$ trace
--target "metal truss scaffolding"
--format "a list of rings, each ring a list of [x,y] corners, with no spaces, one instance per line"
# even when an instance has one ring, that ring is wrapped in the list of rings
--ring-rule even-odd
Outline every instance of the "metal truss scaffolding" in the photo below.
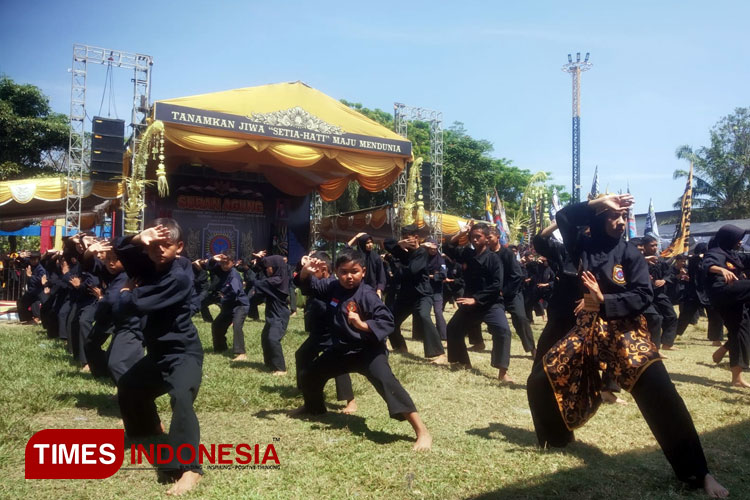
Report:
[[[394,103],[394,130],[403,137],[408,138],[408,121],[423,121],[429,123],[431,173],[430,178],[430,204],[428,208],[431,214],[429,222],[431,236],[440,244],[442,240],[443,188],[443,141],[442,112],[416,107],[408,106],[401,103]],[[398,213],[406,199],[407,173],[405,168],[396,181],[394,196],[394,206],[396,210],[393,223],[394,237],[400,237],[400,219]]]
[[[311,204],[310,208],[311,212],[310,237],[309,250],[317,250],[318,244],[322,238],[321,231],[321,224],[323,216],[323,205],[321,196],[317,191],[313,191],[311,198]]]
[[[71,96],[69,146],[68,150],[67,181],[68,188],[66,206],[66,234],[70,234],[72,230],[80,230],[82,201],[84,194],[83,178],[85,170],[85,133],[87,78],[88,64],[98,64],[133,70],[133,103],[131,117],[131,128],[132,150],[136,151],[141,133],[145,128],[150,105],[151,75],[153,60],[151,56],[78,44],[74,44],[73,48]],[[132,154],[133,161],[136,154]],[[141,216],[141,227],[143,222]]]

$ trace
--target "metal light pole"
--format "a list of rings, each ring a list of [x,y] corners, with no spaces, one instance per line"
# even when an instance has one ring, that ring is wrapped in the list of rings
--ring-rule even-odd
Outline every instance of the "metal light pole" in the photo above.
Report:
[[[575,62],[570,54],[568,54],[568,63],[563,66],[562,70],[571,74],[572,78],[572,195],[571,202],[575,203],[580,201],[580,93],[580,79],[581,73],[590,69],[593,65],[589,61],[590,54],[587,52],[583,61],[581,61],[581,53],[577,52]]]

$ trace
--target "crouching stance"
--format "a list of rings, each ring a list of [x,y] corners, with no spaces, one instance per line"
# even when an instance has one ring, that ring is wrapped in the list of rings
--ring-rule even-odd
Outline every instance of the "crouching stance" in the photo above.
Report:
[[[635,246],[622,240],[625,226],[624,212],[632,203],[631,195],[612,195],[587,202],[567,206],[557,213],[557,219],[568,253],[581,265],[583,286],[588,290],[576,311],[576,324],[569,333],[546,351],[532,369],[528,382],[528,398],[538,439],[541,446],[563,447],[573,439],[573,430],[581,426],[595,414],[601,401],[600,369],[624,389],[630,391],[651,430],[679,479],[697,487],[703,487],[710,497],[726,497],[729,493],[709,473],[701,444],[690,415],[663,365],[656,346],[651,340],[642,312],[650,305],[653,295],[646,261]],[[578,228],[590,226],[591,237],[579,236]]]
[[[327,303],[327,322],[330,326],[333,343],[309,364],[301,384],[305,405],[294,413],[324,414],[326,410],[323,390],[327,381],[342,374],[356,372],[365,376],[386,402],[390,416],[395,419],[409,421],[416,434],[415,450],[425,450],[430,448],[432,439],[421,419],[411,398],[394,375],[389,365],[385,339],[393,331],[394,321],[391,313],[378,297],[375,290],[361,282],[365,272],[365,260],[360,251],[347,250],[336,259],[335,270],[338,279],[332,277],[324,280],[314,277],[318,267],[325,266],[325,262],[314,259],[304,258],[300,278],[303,293],[313,295]]]

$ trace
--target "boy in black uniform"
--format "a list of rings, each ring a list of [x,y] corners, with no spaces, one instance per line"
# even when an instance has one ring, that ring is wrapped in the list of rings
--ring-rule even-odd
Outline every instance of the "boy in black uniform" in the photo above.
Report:
[[[394,313],[395,329],[390,339],[392,347],[396,352],[407,352],[407,345],[401,333],[401,325],[407,318],[413,314],[413,331],[423,332],[424,338],[424,349],[425,357],[439,363],[443,362],[445,352],[441,342],[439,334],[430,314],[433,307],[433,289],[431,284],[427,267],[429,260],[429,255],[427,249],[419,244],[419,236],[416,226],[411,226],[403,229],[404,239],[397,242],[393,239],[387,239],[384,244],[385,248],[402,264],[401,287],[394,306]]]
[[[247,361],[243,328],[248,313],[249,301],[244,291],[242,279],[239,273],[234,267],[234,259],[232,254],[226,253],[213,256],[208,263],[208,270],[220,278],[221,284],[219,289],[220,299],[220,313],[213,321],[211,327],[214,352],[222,352],[227,350],[226,334],[229,324],[233,324],[233,351],[234,357],[232,361]]]
[[[300,283],[307,294],[311,294],[327,303],[327,317],[333,338],[333,344],[311,363],[302,382],[304,406],[292,414],[302,413],[321,414],[326,412],[323,388],[328,380],[342,374],[356,372],[366,376],[386,402],[390,416],[398,420],[408,420],[417,435],[413,450],[430,450],[432,439],[417,411],[411,398],[393,374],[388,363],[385,339],[394,329],[393,317],[372,288],[362,282],[365,271],[365,257],[358,251],[346,250],[337,258],[335,268],[338,279],[318,280],[314,275],[318,268],[326,265],[317,259],[305,260],[300,275]]]
[[[510,348],[511,336],[504,310],[502,293],[503,279],[503,269],[502,262],[496,253],[488,249],[489,225],[482,223],[466,226],[452,238],[451,244],[444,247],[445,253],[459,262],[466,265],[464,297],[457,299],[459,308],[447,325],[448,347],[448,361],[460,363],[466,367],[472,367],[464,338],[467,332],[475,328],[477,324],[486,323],[493,340],[491,365],[498,369],[498,379],[505,383],[513,383],[507,372],[510,360]],[[468,246],[459,248],[455,246],[461,236],[468,234],[472,247]]]
[[[263,351],[264,363],[277,376],[286,375],[286,365],[280,340],[285,336],[290,316],[290,311],[287,305],[287,300],[290,292],[289,288],[288,267],[283,257],[278,255],[266,256],[264,250],[255,255],[258,259],[259,264],[265,271],[265,278],[257,280],[254,285],[256,291],[253,300],[261,296],[265,301],[265,323],[261,336],[261,343]]]
[[[669,378],[656,347],[650,339],[642,313],[648,307],[653,295],[647,264],[637,248],[621,239],[625,229],[625,215],[633,200],[631,195],[609,195],[587,202],[569,205],[558,211],[556,217],[571,261],[581,263],[583,284],[588,291],[577,310],[576,326],[542,356],[542,362],[535,366],[528,382],[529,403],[540,446],[564,447],[573,440],[573,429],[580,427],[596,412],[601,401],[599,371],[604,368],[621,387],[630,391],[656,439],[679,478],[697,487],[702,486],[710,497],[726,497],[729,493],[709,473],[699,438],[687,409]],[[579,227],[590,226],[591,237],[580,236]]]
[[[719,313],[711,304],[704,288],[704,284],[701,274],[701,267],[703,259],[708,247],[706,243],[700,243],[695,246],[692,255],[688,258],[687,269],[687,279],[683,293],[683,301],[681,305],[677,328],[677,336],[682,335],[701,308],[705,310],[708,322],[707,336],[714,346],[721,346],[724,342],[723,322]]]
[[[157,435],[163,431],[154,400],[168,392],[172,409],[172,418],[169,428],[169,443],[174,451],[174,460],[160,469],[166,475],[177,480],[167,493],[182,494],[194,488],[200,480],[202,472],[198,459],[200,428],[193,406],[202,380],[203,351],[197,331],[192,322],[191,300],[194,293],[192,268],[190,260],[179,255],[183,248],[182,231],[173,219],[160,218],[152,222],[153,226],[134,236],[124,238],[115,249],[131,280],[121,288],[119,305],[122,314],[145,315],[144,338],[148,353],[120,378],[118,385],[118,400],[126,431],[130,438]],[[193,461],[186,466],[177,460],[177,448],[188,443],[195,452]],[[181,449],[183,462],[189,461],[191,456],[188,446]]]
[[[649,273],[651,277],[654,295],[654,299],[652,305],[656,312],[661,318],[661,329],[652,330],[652,340],[656,346],[666,350],[672,350],[676,335],[678,318],[675,312],[674,307],[666,292],[668,286],[674,279],[671,265],[663,258],[657,255],[658,243],[654,237],[647,235],[642,238],[645,259],[649,265]],[[653,325],[652,315],[644,314],[651,325]],[[654,336],[654,331],[658,331],[658,335]]]
[[[27,281],[26,279],[27,291],[17,300],[17,309],[19,321],[23,323],[34,323],[40,320],[40,312],[42,300],[44,297],[44,285],[42,278],[48,275],[40,262],[41,256],[39,252],[31,252],[25,261],[26,267]]]
[[[333,344],[333,339],[326,320],[327,312],[327,303],[313,295],[307,295],[304,311],[304,318],[305,330],[310,334],[295,353],[297,376],[297,387],[302,391],[302,382],[310,364],[320,353]],[[357,408],[354,398],[350,374],[343,374],[335,377],[336,392],[338,401],[346,401],[346,405],[342,412],[348,414],[354,413]],[[316,252],[309,256],[322,262],[316,269],[314,276],[319,280],[325,280],[329,278],[331,265],[330,258],[325,252]],[[300,275],[298,271],[295,276],[295,285],[300,286]],[[307,257],[304,261],[308,261]]]

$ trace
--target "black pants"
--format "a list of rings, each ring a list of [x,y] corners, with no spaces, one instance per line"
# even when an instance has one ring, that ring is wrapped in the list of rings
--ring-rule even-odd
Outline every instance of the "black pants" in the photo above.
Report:
[[[510,314],[512,323],[517,334],[521,341],[525,352],[531,352],[535,346],[533,335],[529,320],[526,315],[524,300],[522,292],[519,292],[511,299],[505,303],[506,311]]]
[[[261,344],[263,352],[264,364],[270,369],[276,371],[286,371],[286,366],[281,343],[281,339],[285,336],[288,324],[290,312],[286,310],[284,315],[283,311],[279,317],[266,315],[266,321],[261,336]]]
[[[631,392],[643,416],[678,478],[696,487],[701,487],[708,470],[700,441],[691,417],[682,399],[677,392],[662,362],[656,362],[646,368],[636,383]],[[562,418],[551,386],[541,363],[536,362],[527,383],[527,394],[538,441],[540,446],[563,447],[573,440],[573,432],[567,429]]]
[[[93,328],[94,318],[96,312],[97,302],[95,301],[91,303],[85,302],[79,305],[77,312],[72,324],[71,334],[73,354],[81,364],[87,364],[87,361],[84,347]]]
[[[721,316],[728,333],[727,347],[729,351],[730,367],[740,366],[744,369],[750,368],[750,310],[750,280],[740,280],[725,288],[715,296],[711,297],[711,301]]]
[[[74,305],[67,293],[62,301],[57,312],[58,324],[58,337],[63,340],[68,340],[69,338],[68,318]]]
[[[567,334],[575,325],[575,318],[572,307],[556,307],[550,309],[548,313],[548,321],[540,335],[537,346],[537,351],[534,362],[536,363],[541,361],[543,355]]]
[[[446,321],[444,317],[444,301],[442,293],[435,293],[433,296],[433,309],[435,317],[435,325],[439,335],[441,341],[447,340],[447,325]]]
[[[662,318],[661,329],[661,343],[668,346],[673,345],[676,337],[678,321],[678,317],[675,311],[674,306],[669,298],[664,294],[655,295],[653,304],[656,309]]]
[[[416,408],[410,396],[393,374],[387,359],[387,352],[383,346],[378,346],[374,348],[365,348],[361,351],[350,353],[343,353],[331,348],[326,350],[310,364],[305,377],[302,381],[302,389],[306,411],[313,414],[322,414],[326,412],[324,394],[323,390],[326,382],[332,378],[347,373],[359,373],[367,378],[387,404],[389,414],[393,419],[403,420],[407,413],[416,412]]]
[[[681,336],[692,322],[692,320],[700,311],[703,307],[698,300],[680,303],[680,311],[676,331],[676,335]],[[724,341],[723,326],[723,322],[719,313],[711,306],[705,306],[706,315],[708,320],[708,327],[707,336],[709,340],[716,341]]]
[[[325,349],[331,345],[331,340],[329,336],[323,336],[311,334],[301,345],[295,353],[297,376],[297,386],[301,391],[303,386],[302,382],[307,375],[311,364]],[[354,399],[353,390],[350,375],[347,373],[335,377],[335,383],[337,396],[337,400],[342,401],[349,401]]]
[[[661,347],[662,327],[662,316],[652,303],[646,310],[642,313],[646,320],[648,329],[650,333],[651,341],[659,348]]]
[[[107,353],[107,367],[110,375],[116,384],[120,379],[126,373],[144,356],[144,351],[142,334],[137,333],[129,330],[126,330],[115,333],[109,346]]]
[[[192,446],[195,451],[195,460],[188,465],[180,464],[175,455],[173,462],[159,467],[167,471],[190,470],[201,472],[201,468],[198,462],[198,454],[200,439],[199,423],[193,407],[202,380],[202,358],[188,355],[181,356],[161,369],[152,356],[148,355],[142,358],[125,373],[118,382],[118,399],[126,433],[131,438],[147,437],[158,434],[160,421],[154,400],[165,393],[169,393],[172,412],[168,440],[176,456],[177,448],[185,444]],[[189,450],[183,448],[180,454],[184,461],[188,460],[191,454]]]
[[[19,321],[24,322],[30,321],[34,318],[39,318],[40,316],[41,302],[38,297],[38,294],[33,294],[26,291],[17,301],[17,312]]]
[[[463,306],[458,309],[447,325],[448,346],[448,361],[457,362],[467,365],[471,364],[465,341],[466,333],[482,323],[486,323],[493,340],[493,344],[491,356],[491,365],[496,368],[508,368],[510,360],[510,350],[511,334],[502,304],[497,303],[490,306]]]
[[[227,350],[226,333],[230,324],[233,325],[233,354],[245,354],[245,342],[243,329],[244,323],[248,313],[248,306],[238,304],[233,306],[229,305],[222,306],[219,315],[213,321],[211,325],[213,346],[215,352],[222,352]]]
[[[401,325],[409,316],[413,314],[413,324],[412,328],[413,332],[422,332],[424,337],[424,351],[425,357],[434,357],[445,353],[437,329],[432,321],[430,314],[433,308],[433,295],[422,296],[420,295],[411,295],[407,297],[398,297],[395,307],[394,318],[395,327],[394,331],[390,336],[392,348],[396,349],[407,346],[401,332]]]
[[[212,304],[218,304],[220,300],[219,295],[215,292],[210,293],[201,301],[200,310],[202,318],[205,322],[211,323],[213,320],[209,307]]]
[[[296,313],[297,309],[297,303],[296,288],[290,285],[289,290],[289,304],[291,313]]]

